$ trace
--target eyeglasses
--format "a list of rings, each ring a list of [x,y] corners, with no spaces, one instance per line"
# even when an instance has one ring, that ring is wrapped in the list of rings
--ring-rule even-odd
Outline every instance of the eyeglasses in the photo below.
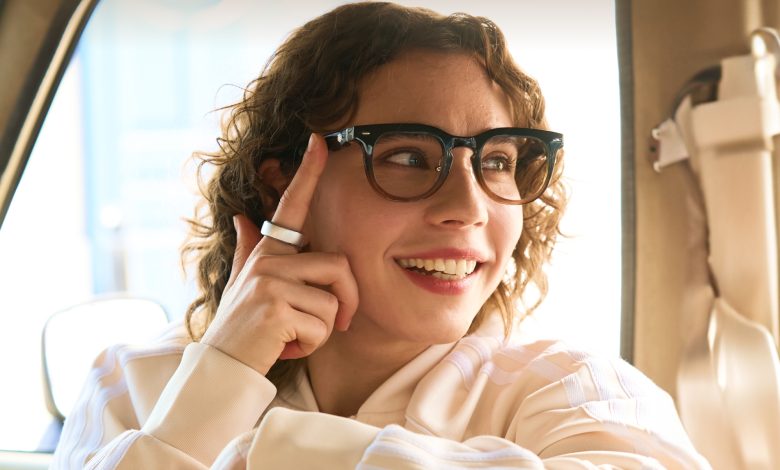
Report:
[[[544,130],[525,128],[496,128],[471,137],[453,136],[435,127],[419,124],[377,124],[350,127],[324,136],[330,150],[339,151],[354,142],[360,143],[363,151],[365,172],[371,186],[381,195],[389,200],[409,202],[427,198],[436,192],[444,183],[452,166],[453,159],[452,150],[458,146],[472,149],[471,165],[478,183],[492,199],[505,204],[526,204],[540,197],[549,185],[557,158],[563,147],[563,134]]]

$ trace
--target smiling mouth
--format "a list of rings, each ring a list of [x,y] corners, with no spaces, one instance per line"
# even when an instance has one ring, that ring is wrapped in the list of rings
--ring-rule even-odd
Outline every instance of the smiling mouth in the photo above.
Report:
[[[407,258],[409,259],[395,259],[398,265],[407,270],[434,277],[435,278],[448,281],[455,281],[464,279],[477,270],[481,264],[474,260],[437,258],[433,259]]]

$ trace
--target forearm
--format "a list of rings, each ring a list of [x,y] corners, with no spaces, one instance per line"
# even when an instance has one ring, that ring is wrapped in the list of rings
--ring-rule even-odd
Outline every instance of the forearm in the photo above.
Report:
[[[99,358],[76,408],[66,422],[52,467],[61,469],[82,468],[89,463],[95,468],[146,468],[139,463],[146,459],[183,468],[208,467],[231,439],[252,429],[275,395],[275,387],[262,375],[219,351],[204,345],[194,343],[181,350],[162,349],[127,355],[122,348],[111,348]],[[151,375],[162,374],[170,377],[161,393],[149,387]],[[159,367],[162,361],[179,363],[176,369]]]
[[[244,364],[209,346],[193,343],[185,350],[181,364],[161,395],[154,409],[140,430],[192,456],[200,462],[210,465],[225,446],[235,437],[251,429],[275,396],[277,390],[266,378]]]
[[[624,450],[606,451],[601,450],[572,452],[543,458],[513,442],[496,436],[477,436],[462,442],[411,432],[398,425],[392,425],[381,429],[349,419],[319,413],[299,412],[283,409],[274,409],[269,412],[257,430],[247,458],[248,465],[260,468],[383,468],[406,469],[443,468],[481,468],[568,469],[620,468],[627,469],[662,469],[667,468],[654,457],[640,454],[627,446]],[[689,455],[674,468],[709,468],[695,455]],[[637,447],[642,447],[642,443],[637,441]]]

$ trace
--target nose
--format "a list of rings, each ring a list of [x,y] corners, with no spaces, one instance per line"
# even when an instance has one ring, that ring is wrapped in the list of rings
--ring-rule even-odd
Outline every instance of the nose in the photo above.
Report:
[[[487,196],[479,185],[473,173],[471,163],[472,149],[465,147],[458,147],[452,150],[453,156],[452,165],[446,180],[441,188],[429,198],[430,204],[426,212],[426,219],[428,223],[442,227],[456,229],[475,226],[483,226],[487,221],[488,216],[487,205]]]

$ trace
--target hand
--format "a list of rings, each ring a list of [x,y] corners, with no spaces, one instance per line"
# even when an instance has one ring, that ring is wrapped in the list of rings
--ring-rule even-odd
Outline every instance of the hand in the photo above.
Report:
[[[326,253],[301,253],[294,247],[268,237],[261,237],[258,227],[245,216],[240,214],[234,218],[237,234],[237,241],[231,273],[215,317],[200,341],[222,351],[265,375],[277,359],[292,359],[308,356],[325,342],[335,328],[343,331],[348,328],[357,307],[358,295],[356,283],[345,255]],[[282,196],[271,222],[298,231],[303,227],[315,189],[328,157],[326,146],[322,136],[313,133],[300,168]]]

